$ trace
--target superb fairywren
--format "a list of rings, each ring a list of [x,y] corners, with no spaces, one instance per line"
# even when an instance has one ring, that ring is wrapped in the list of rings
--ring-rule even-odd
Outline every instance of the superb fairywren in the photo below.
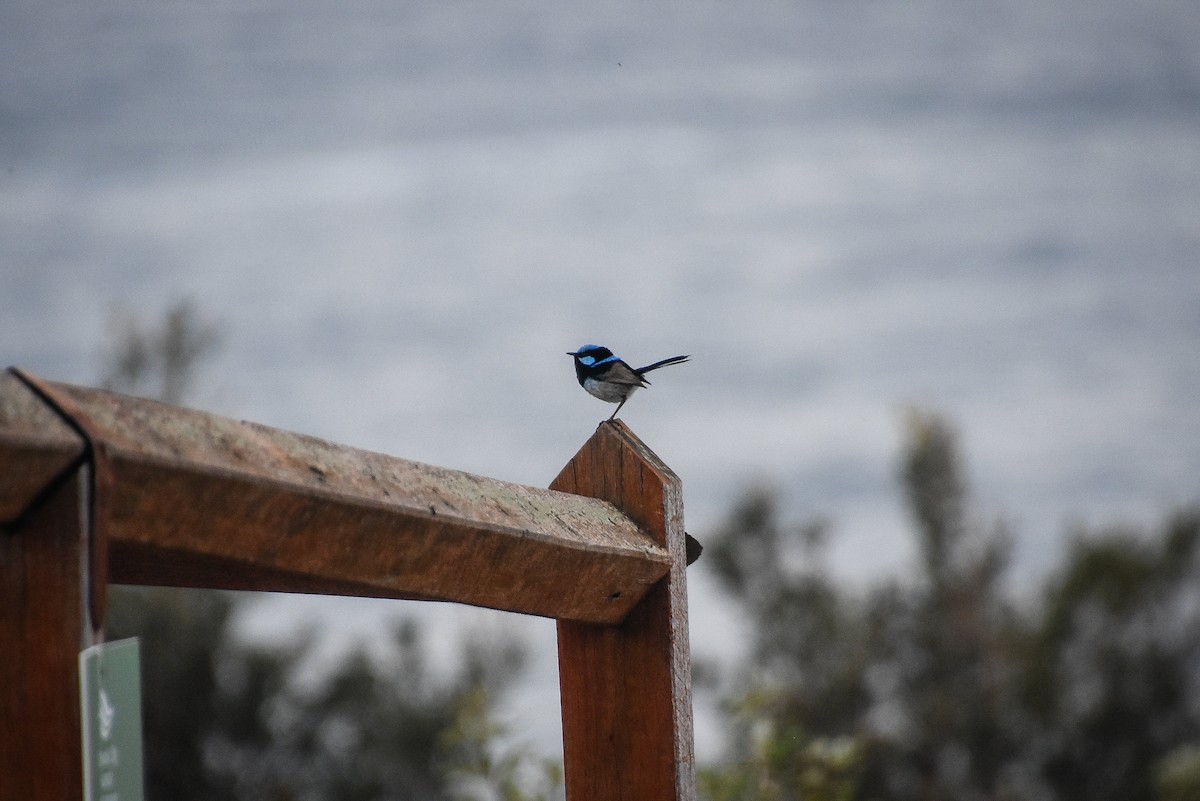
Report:
[[[623,405],[636,389],[650,385],[644,378],[644,374],[658,368],[687,361],[690,356],[684,355],[671,357],[637,369],[632,368],[605,347],[590,344],[580,347],[577,351],[566,353],[574,358],[575,369],[578,382],[589,394],[604,401],[619,404],[608,420],[612,421]]]

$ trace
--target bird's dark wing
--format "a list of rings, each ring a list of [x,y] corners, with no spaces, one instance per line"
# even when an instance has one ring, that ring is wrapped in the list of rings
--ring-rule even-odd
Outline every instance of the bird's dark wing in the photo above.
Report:
[[[633,386],[644,386],[648,383],[639,376],[639,371],[635,371],[622,360],[614,360],[597,366],[593,373],[594,377],[605,382]]]

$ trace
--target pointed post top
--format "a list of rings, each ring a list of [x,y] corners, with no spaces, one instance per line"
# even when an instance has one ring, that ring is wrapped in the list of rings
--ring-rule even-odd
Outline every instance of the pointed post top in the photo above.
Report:
[[[550,489],[598,498],[610,502],[653,538],[674,553],[677,544],[670,535],[669,519],[674,516],[682,518],[680,479],[622,420],[602,421],[595,432],[551,483]],[[683,532],[680,524],[678,528],[679,549],[683,546]]]

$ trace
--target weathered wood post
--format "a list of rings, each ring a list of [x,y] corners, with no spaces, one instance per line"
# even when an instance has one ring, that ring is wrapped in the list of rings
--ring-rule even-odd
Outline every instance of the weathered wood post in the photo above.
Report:
[[[695,797],[695,779],[682,496],[680,481],[670,469],[620,421],[605,422],[552,483],[551,488],[610,501],[671,554],[671,568],[619,625],[599,625],[562,620],[558,622],[560,684],[564,735],[564,767],[568,801],[692,801]]]
[[[0,608],[0,714],[0,797],[25,801],[56,801],[78,797],[82,786],[78,653],[91,642],[90,626],[84,624],[85,596],[81,566],[86,564],[84,519],[81,508],[82,482],[77,477],[60,485],[17,533],[0,535],[0,586],[7,587]]]
[[[83,449],[82,440],[12,375],[0,372],[0,426],[10,433],[11,450],[21,455],[18,469],[0,471],[0,520],[11,521],[25,513],[21,522],[0,532],[0,798],[27,801],[59,801],[78,797],[82,789],[78,652],[93,642],[86,611],[87,522],[84,511],[84,468],[78,461]]]

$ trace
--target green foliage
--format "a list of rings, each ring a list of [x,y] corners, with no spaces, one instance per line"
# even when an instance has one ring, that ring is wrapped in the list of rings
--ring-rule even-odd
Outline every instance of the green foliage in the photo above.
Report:
[[[1151,797],[1155,781],[1155,763],[1200,731],[1200,610],[1195,602],[1200,570],[1200,513],[1183,513],[1171,519],[1157,537],[1118,528],[1074,539],[1065,567],[1051,580],[1025,680],[1025,700],[1046,736],[1039,755],[1052,786],[1063,799],[1112,799]]]
[[[936,415],[913,412],[898,475],[914,522],[919,572],[860,593],[841,587],[822,571],[817,557],[826,529],[820,521],[799,525],[781,522],[774,494],[757,488],[746,494],[708,543],[708,565],[754,623],[754,648],[742,682],[747,689],[728,706],[734,742],[730,762],[701,772],[700,789],[708,799],[1108,799],[1185,797],[1195,778],[1194,735],[1200,728],[1200,607],[1195,601],[1200,571],[1200,514],[1181,513],[1157,533],[1108,530],[1080,534],[1050,579],[1042,603],[1016,602],[1005,588],[1010,539],[1003,526],[981,522],[974,513],[954,430]]]
[[[856,737],[811,737],[799,728],[785,728],[776,712],[778,700],[771,692],[753,691],[730,706],[731,715],[738,720],[740,728],[748,734],[749,750],[737,764],[720,768],[701,769],[698,773],[698,790],[702,797],[715,801],[784,801],[790,799],[804,799],[808,801],[849,801],[854,798],[860,783],[867,743]]]
[[[1158,798],[1162,801],[1195,801],[1200,798],[1200,744],[1193,743],[1178,747],[1161,760],[1156,769],[1155,782]]]
[[[113,639],[136,635],[142,638],[147,798],[154,799],[288,799],[293,801],[466,798],[459,790],[461,776],[479,774],[504,791],[492,797],[513,801],[545,797],[520,795],[526,756],[511,756],[480,771],[479,758],[501,731],[490,723],[491,699],[508,685],[520,666],[524,650],[516,643],[477,638],[464,648],[455,671],[431,670],[419,625],[411,619],[398,623],[385,659],[373,658],[361,649],[352,652],[317,682],[300,682],[298,670],[312,658],[313,642],[306,637],[287,647],[267,647],[241,642],[229,627],[244,596],[206,591],[114,587],[106,636]]]
[[[457,699],[454,719],[451,725],[441,733],[439,742],[448,777],[453,801],[548,801],[559,796],[563,780],[562,767],[558,760],[539,757],[524,747],[513,747],[500,751],[499,743],[507,737],[508,731],[494,718],[487,688],[479,684]]]

